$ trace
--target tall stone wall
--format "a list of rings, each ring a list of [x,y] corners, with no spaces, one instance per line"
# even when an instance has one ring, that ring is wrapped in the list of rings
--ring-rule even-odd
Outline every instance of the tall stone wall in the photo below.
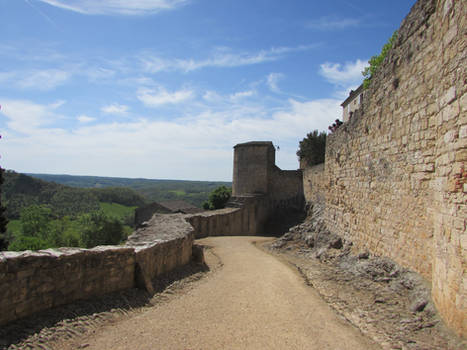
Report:
[[[379,255],[389,256],[400,264],[417,271],[431,281],[433,298],[444,319],[460,334],[467,334],[467,285],[466,281],[467,219],[467,92],[467,2],[448,0],[419,0],[400,27],[397,41],[374,78],[361,107],[349,121],[328,137],[326,151],[324,196],[326,201],[325,220],[330,230]],[[318,183],[322,180],[316,172]]]
[[[274,165],[271,170],[268,187],[268,194],[272,213],[279,211],[300,210],[303,206],[304,202],[303,189],[303,177],[302,170],[282,170]]]
[[[305,167],[303,170],[303,190],[306,203],[307,202],[318,203],[318,202],[324,204],[325,202],[325,194],[328,182],[325,176],[324,169],[324,163],[310,167]]]

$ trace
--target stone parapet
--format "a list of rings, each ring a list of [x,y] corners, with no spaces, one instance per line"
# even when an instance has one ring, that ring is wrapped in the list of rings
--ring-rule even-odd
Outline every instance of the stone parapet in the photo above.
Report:
[[[18,252],[0,252],[0,325],[32,314],[36,312],[75,301],[135,287],[135,286],[152,291],[152,280],[163,274],[189,262],[192,256],[193,230],[181,213],[171,215],[155,215],[146,226],[136,231],[129,239],[125,246],[101,246],[90,249],[65,248]]]

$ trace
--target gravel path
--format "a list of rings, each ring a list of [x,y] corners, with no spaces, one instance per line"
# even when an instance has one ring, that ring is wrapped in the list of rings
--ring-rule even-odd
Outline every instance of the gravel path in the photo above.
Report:
[[[265,240],[258,237],[217,237],[200,240],[199,243],[213,247],[209,250],[221,259],[223,266],[217,273],[210,274],[185,294],[113,324],[102,327],[86,338],[78,339],[82,347],[88,349],[281,349],[380,349],[377,345],[363,335],[346,321],[340,319],[315,291],[307,286],[297,272],[285,264],[254,246],[251,242]],[[72,344],[61,344],[62,349],[76,349],[76,341]]]

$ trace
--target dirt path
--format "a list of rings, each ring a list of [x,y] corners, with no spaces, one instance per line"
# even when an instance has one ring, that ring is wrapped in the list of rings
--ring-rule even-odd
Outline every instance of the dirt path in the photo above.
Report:
[[[345,321],[337,317],[328,305],[310,288],[305,285],[302,278],[292,269],[272,256],[256,248],[251,242],[264,239],[256,237],[218,237],[201,240],[201,244],[212,246],[212,252],[222,259],[223,266],[217,273],[209,275],[194,288],[179,297],[151,308],[144,312],[100,329],[86,339],[79,339],[81,346],[87,349],[280,349],[379,349],[378,345],[370,341]],[[62,348],[77,348],[74,342],[75,346],[63,344]]]

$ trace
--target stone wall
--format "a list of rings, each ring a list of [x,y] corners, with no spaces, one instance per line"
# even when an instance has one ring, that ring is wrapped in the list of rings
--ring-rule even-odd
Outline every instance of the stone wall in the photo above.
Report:
[[[86,249],[64,248],[34,252],[6,252],[0,253],[0,325],[31,314],[35,312],[54,307],[77,300],[133,287],[134,283],[135,257],[134,250],[130,248],[106,246],[87,250]]]
[[[306,203],[307,202],[319,202],[324,204],[325,200],[326,185],[327,183],[324,171],[324,163],[310,167],[305,167],[303,170],[303,190]]]
[[[227,208],[190,215],[186,217],[187,221],[193,226],[195,238],[199,238],[211,236],[240,235],[255,235],[262,232],[268,216],[268,202],[264,196],[244,196],[240,197],[232,197]]]
[[[297,211],[303,208],[304,203],[303,188],[303,177],[302,170],[282,170],[274,165],[272,168],[269,179],[268,190],[269,204],[272,214],[278,211],[288,211],[293,210]]]
[[[104,246],[91,249],[65,248],[43,250],[35,252],[0,252],[0,325],[45,309],[69,303],[75,300],[88,298],[137,286],[152,291],[151,281],[161,274],[189,262],[192,254],[193,230],[181,214],[154,216],[146,226],[134,233],[125,246]]]
[[[324,177],[317,171],[305,170],[305,191],[307,198],[325,197],[326,204],[325,217],[328,230],[352,241],[359,247],[368,249],[375,254],[388,256],[400,264],[418,272],[431,281],[433,298],[443,318],[460,334],[467,334],[467,287],[466,283],[467,251],[467,184],[467,83],[467,2],[448,0],[419,0],[400,27],[397,41],[373,79],[362,106],[349,121],[328,137]],[[312,180],[311,191],[307,181]]]
[[[275,164],[275,149],[271,141],[254,141],[235,145],[234,150],[233,179],[232,188],[232,195],[236,196],[258,194],[264,194],[268,193],[268,184],[272,166],[270,166]]]

